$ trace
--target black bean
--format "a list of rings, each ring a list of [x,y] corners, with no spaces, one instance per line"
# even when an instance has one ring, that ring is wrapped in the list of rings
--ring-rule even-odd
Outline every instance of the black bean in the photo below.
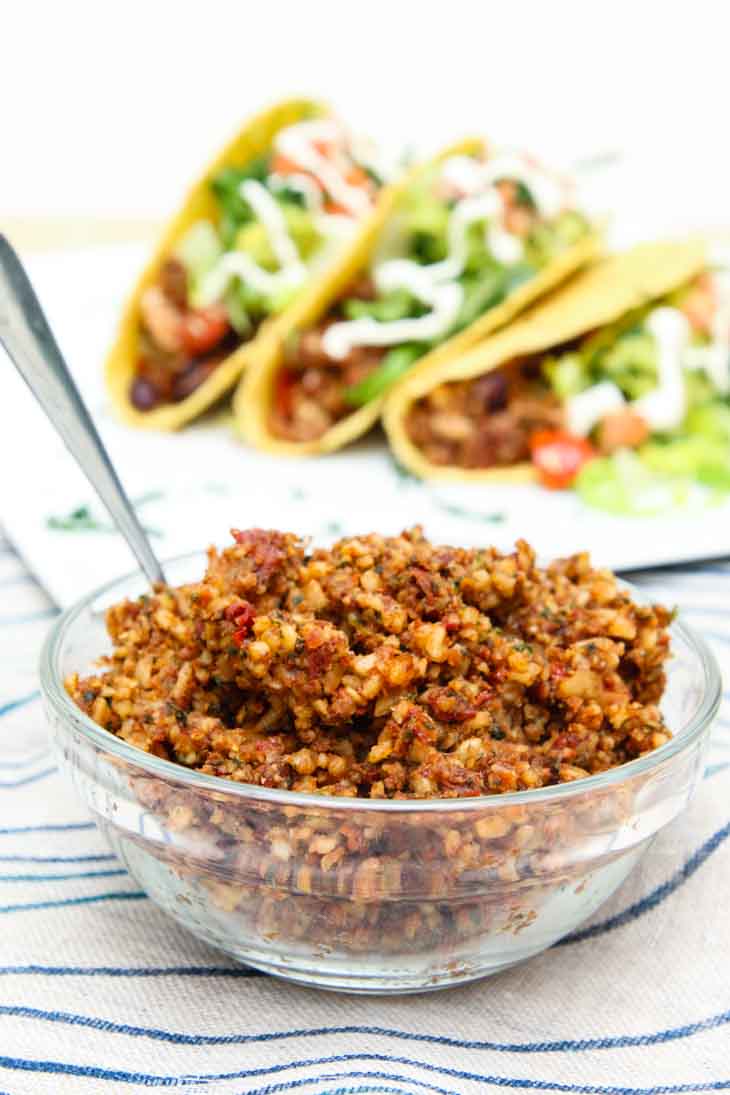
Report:
[[[507,405],[508,387],[505,376],[499,372],[493,372],[485,375],[475,382],[473,389],[473,395],[476,401],[482,406],[485,411],[492,412],[503,409]]]
[[[144,411],[148,411],[155,408],[161,402],[161,396],[159,390],[150,381],[143,377],[137,376],[133,382],[130,393],[130,398],[133,405],[137,410]]]
[[[212,373],[219,363],[219,359],[213,360],[192,362],[181,372],[175,377],[172,386],[172,401],[177,402],[189,397]]]

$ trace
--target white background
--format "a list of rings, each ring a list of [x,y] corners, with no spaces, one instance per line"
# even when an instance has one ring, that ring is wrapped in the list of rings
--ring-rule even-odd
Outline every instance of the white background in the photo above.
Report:
[[[105,219],[164,219],[216,148],[257,108],[291,93],[328,99],[354,127],[425,152],[472,131],[531,150],[557,166],[614,153],[614,166],[582,178],[597,207],[614,211],[613,243],[698,229],[730,230],[727,113],[730,3],[699,0],[691,4],[618,2],[414,0],[227,2],[0,0],[0,224],[20,239],[19,219],[81,218],[89,245],[102,240]],[[268,460],[241,447],[226,424],[200,425],[182,438],[135,433],[114,422],[101,382],[101,365],[119,309],[145,249],[116,246],[30,257],[30,270],[64,349],[132,497],[158,489],[165,500],[146,509],[143,517],[162,532],[155,545],[163,556],[199,546],[204,538],[224,540],[230,523],[288,527],[324,536],[335,516],[352,531],[373,527],[391,530],[421,519],[432,537],[457,544],[491,539],[505,547],[524,534],[546,557],[586,546],[600,562],[625,567],[728,551],[728,509],[625,522],[581,508],[572,492],[557,497],[535,488],[505,493],[453,488],[448,502],[433,488],[401,488],[382,448],[354,449],[304,467]],[[0,475],[0,510],[7,532],[60,603],[128,567],[127,551],[117,538],[53,532],[47,520],[90,503],[90,492],[20,381],[9,369],[0,371],[0,446],[10,460],[33,439],[33,455],[18,474]],[[290,489],[302,479],[315,501],[293,504]],[[504,508],[503,524],[483,524],[480,513]],[[200,494],[202,478],[222,480],[213,496]],[[453,515],[464,504],[472,517]]]
[[[625,212],[648,231],[726,224],[729,187],[727,106],[730,57],[730,6],[722,0],[605,2],[454,0],[330,0],[235,0],[88,2],[77,0],[1,0],[0,113],[2,117],[0,216],[75,215],[163,216],[205,160],[253,109],[291,91],[322,95],[362,128],[427,149],[471,129],[533,149],[560,163],[620,147],[631,170]]]

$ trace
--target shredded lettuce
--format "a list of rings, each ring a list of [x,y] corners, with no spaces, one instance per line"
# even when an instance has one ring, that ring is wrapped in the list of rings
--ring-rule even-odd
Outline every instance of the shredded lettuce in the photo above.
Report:
[[[195,287],[205,275],[212,269],[223,253],[222,243],[212,223],[206,220],[200,220],[193,224],[175,246],[175,254],[185,267],[191,288]]]
[[[716,393],[716,388],[712,381],[703,370],[693,369],[684,369],[685,390],[687,405],[690,409],[701,406],[713,400]]]
[[[708,482],[719,487],[725,478],[730,478],[730,453],[727,442],[697,435],[676,438],[668,441],[649,441],[639,449],[639,455],[644,464],[653,471],[673,475],[684,475],[701,482]]]
[[[682,429],[690,434],[725,443],[726,459],[730,466],[730,406],[724,402],[717,400],[694,406],[690,409]]]
[[[389,322],[424,314],[425,310],[424,306],[418,301],[405,289],[397,289],[373,300],[351,299],[344,302],[343,309],[346,318],[352,320],[369,317],[379,322]]]
[[[409,247],[415,260],[426,264],[439,261],[445,258],[448,252],[448,226],[451,211],[448,204],[433,193],[433,179],[429,177],[410,187],[402,199],[402,210],[403,228],[409,240]]]
[[[558,357],[546,357],[542,363],[542,372],[555,394],[561,399],[566,400],[589,388],[593,382],[586,359],[581,353],[576,351],[564,353]]]
[[[619,387],[628,400],[636,400],[655,388],[658,381],[658,354],[655,338],[647,331],[629,331],[619,336],[613,346],[603,352],[594,366],[600,371],[602,378],[611,380]]]
[[[217,200],[221,212],[220,225],[221,236],[225,245],[230,246],[239,227],[254,219],[252,210],[240,193],[241,182],[252,179],[263,183],[266,179],[269,167],[268,157],[263,157],[243,167],[225,167],[210,182],[211,189]]]
[[[565,211],[548,223],[539,223],[533,227],[526,242],[525,256],[530,265],[537,267],[545,266],[557,255],[576,243],[589,232],[589,224],[585,217],[575,211]]]
[[[391,349],[385,354],[377,368],[357,384],[345,390],[345,398],[348,404],[355,407],[362,406],[381,396],[398,380],[404,375],[413,364],[425,351],[424,345],[416,343],[405,343]]]
[[[660,474],[651,470],[637,454],[629,450],[621,450],[609,457],[596,459],[586,464],[579,473],[575,483],[576,490],[583,501],[588,505],[616,515],[627,516],[648,516],[657,515],[686,503],[690,494],[691,484],[686,478]]]
[[[227,291],[224,297],[224,303],[232,328],[242,337],[249,335],[252,330],[252,321],[243,298],[238,281],[233,283]]]
[[[269,271],[275,271],[279,265],[272,248],[265,226],[259,221],[251,221],[238,229],[233,242],[234,249],[247,253],[260,266]],[[317,248],[321,242],[321,237],[316,228],[312,217],[304,208],[283,204],[282,210],[288,233],[294,242],[301,257],[306,260]]]

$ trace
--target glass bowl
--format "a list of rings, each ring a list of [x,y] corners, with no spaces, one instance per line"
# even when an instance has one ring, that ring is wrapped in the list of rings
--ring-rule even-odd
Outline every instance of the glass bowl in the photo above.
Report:
[[[659,749],[617,769],[571,783],[533,791],[474,798],[424,801],[348,799],[275,790],[210,777],[139,751],[95,725],[67,696],[62,682],[70,672],[86,673],[110,647],[103,616],[108,605],[145,592],[144,578],[137,573],[111,583],[65,612],[54,625],[41,656],[41,681],[46,711],[61,761],[113,850],[153,901],[200,938],[259,970],[324,988],[377,993],[423,991],[470,981],[526,960],[570,933],[616,890],[649,847],[656,834],[686,807],[700,779],[710,725],[719,703],[721,684],[717,664],[703,641],[680,622],[674,623],[664,713],[674,737]],[[198,553],[168,562],[166,572],[172,584],[200,579],[206,556]]]

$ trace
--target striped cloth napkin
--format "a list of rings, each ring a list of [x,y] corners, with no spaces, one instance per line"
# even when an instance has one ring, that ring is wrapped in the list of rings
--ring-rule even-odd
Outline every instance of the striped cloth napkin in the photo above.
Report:
[[[689,813],[662,834],[633,877],[572,941],[491,979],[447,992],[400,998],[346,996],[306,990],[248,971],[197,941],[155,908],[116,861],[67,785],[48,750],[36,679],[37,651],[55,609],[9,546],[0,544],[0,633],[3,637],[0,675],[0,1095],[81,1095],[172,1088],[229,1095],[400,1093],[404,1095],[474,1095],[502,1088],[610,1095],[641,1095],[730,1090],[730,691],[717,722],[706,777]],[[679,605],[688,620],[709,639],[727,671],[730,667],[730,566],[712,565],[635,578],[655,596]]]

